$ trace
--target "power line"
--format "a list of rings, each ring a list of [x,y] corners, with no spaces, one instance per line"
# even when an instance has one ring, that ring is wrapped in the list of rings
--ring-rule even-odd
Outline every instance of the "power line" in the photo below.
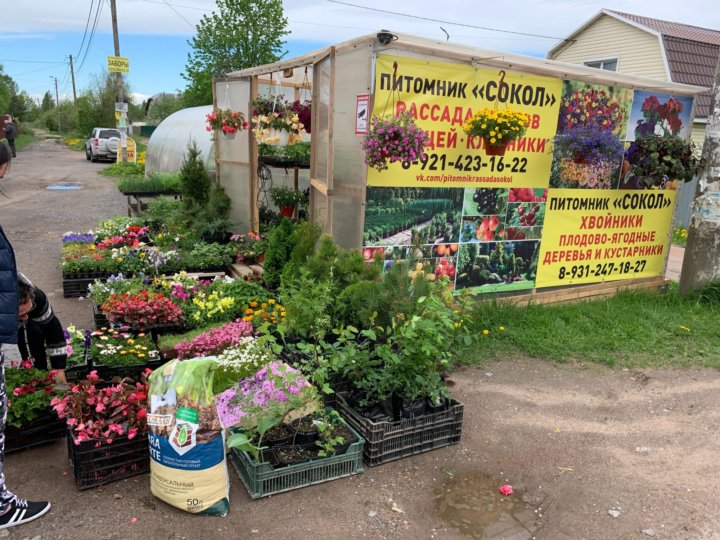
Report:
[[[26,63],[47,64],[60,64],[65,62],[49,61],[42,61],[22,60],[0,59],[0,62],[21,63]]]
[[[164,0],[140,0],[148,3],[163,4],[170,6],[180,7],[181,8],[202,11],[206,12],[208,8],[200,8],[196,6],[191,6],[176,4],[175,3],[171,4]]]
[[[168,2],[165,0],[162,2],[174,12],[183,20],[194,29],[197,27],[191,23],[179,12]]]
[[[96,30],[100,15],[102,11],[103,5],[103,1],[98,1],[95,17],[84,55],[79,67],[76,71],[76,74],[80,72],[83,67],[92,43]]]
[[[430,18],[390,11],[353,4],[336,0],[326,0],[329,2],[367,10],[422,20],[437,23],[446,24],[470,28],[513,34],[518,35],[567,41],[567,39],[565,38],[527,33],[493,28],[485,27]]]
[[[94,0],[91,0],[90,8],[86,22],[84,33],[77,55],[78,59],[82,51],[82,49],[86,39],[92,13],[94,4]]]

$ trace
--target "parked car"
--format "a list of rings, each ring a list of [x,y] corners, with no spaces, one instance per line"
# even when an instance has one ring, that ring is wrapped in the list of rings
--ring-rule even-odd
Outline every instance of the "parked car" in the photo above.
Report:
[[[120,132],[114,128],[105,128],[95,127],[87,139],[85,145],[86,159],[95,162],[99,159],[105,159],[116,160],[118,144],[121,136]]]

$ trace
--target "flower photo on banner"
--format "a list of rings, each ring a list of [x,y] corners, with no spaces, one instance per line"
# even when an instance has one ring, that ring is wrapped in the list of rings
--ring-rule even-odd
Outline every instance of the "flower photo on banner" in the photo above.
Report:
[[[554,157],[550,185],[555,188],[610,189],[620,174],[624,150],[623,143],[626,133],[632,96],[632,91],[628,89],[565,80],[561,100],[557,134],[554,139]]]
[[[685,138],[689,136],[691,128],[690,116],[692,110],[693,98],[686,96],[675,96],[667,94],[659,94],[638,90],[634,94],[628,125],[627,141],[633,141],[637,138],[653,135],[664,136],[672,136],[676,135]]]

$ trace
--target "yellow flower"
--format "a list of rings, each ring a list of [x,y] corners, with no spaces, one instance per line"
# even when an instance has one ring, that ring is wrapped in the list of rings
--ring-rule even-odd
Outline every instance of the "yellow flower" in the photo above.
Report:
[[[487,335],[489,334],[489,330],[485,329],[483,331],[483,335]]]
[[[277,302],[273,299],[269,299],[268,302],[268,303],[272,305],[276,303]]]
[[[258,305],[256,301],[251,301],[249,305],[252,307],[257,307],[257,305]]]
[[[499,329],[500,331],[504,331],[505,329],[505,327],[504,326],[500,326]]]

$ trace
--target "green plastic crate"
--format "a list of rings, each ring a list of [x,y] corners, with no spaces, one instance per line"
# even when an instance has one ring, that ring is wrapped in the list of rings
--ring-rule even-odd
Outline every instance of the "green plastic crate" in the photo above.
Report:
[[[256,499],[328,481],[364,472],[362,460],[364,441],[352,427],[348,426],[359,439],[350,446],[344,454],[318,459],[295,465],[286,466],[274,469],[266,462],[258,463],[246,452],[236,449],[231,449],[229,455],[232,464],[252,499]]]

